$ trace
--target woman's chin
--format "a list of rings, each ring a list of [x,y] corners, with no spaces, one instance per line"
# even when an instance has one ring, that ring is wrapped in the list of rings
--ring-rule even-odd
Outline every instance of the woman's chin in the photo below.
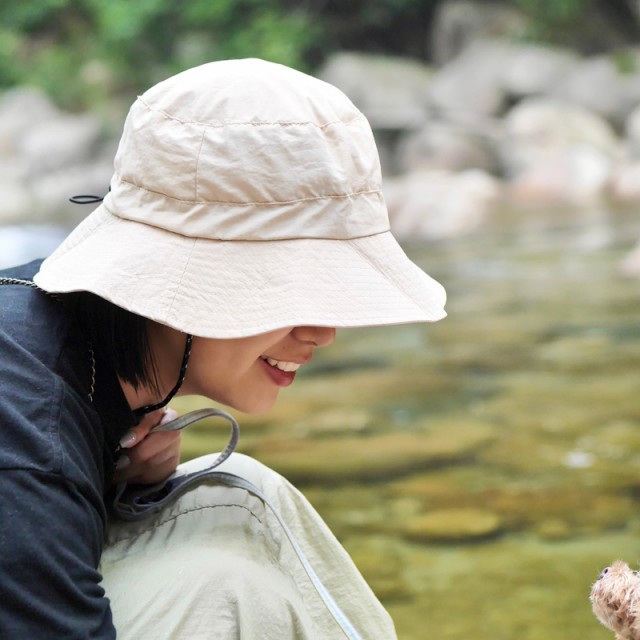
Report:
[[[243,413],[254,415],[264,413],[272,409],[278,397],[271,397],[273,398],[247,399],[229,406],[234,409]]]

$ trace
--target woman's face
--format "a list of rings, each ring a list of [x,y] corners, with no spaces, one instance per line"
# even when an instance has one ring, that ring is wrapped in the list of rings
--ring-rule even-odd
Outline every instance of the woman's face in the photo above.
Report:
[[[194,337],[188,369],[181,393],[201,395],[241,411],[251,413],[267,410],[273,405],[281,388],[291,385],[298,368],[311,360],[315,348],[330,345],[335,337],[335,328],[301,326],[281,329],[250,337],[234,339],[211,339]]]

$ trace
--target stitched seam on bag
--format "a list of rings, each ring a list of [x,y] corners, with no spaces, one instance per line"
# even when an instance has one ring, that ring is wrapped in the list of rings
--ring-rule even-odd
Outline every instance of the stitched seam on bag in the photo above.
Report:
[[[251,511],[248,507],[233,503],[235,504],[217,505],[208,505],[187,509],[150,527],[136,533],[135,535],[119,538],[111,544],[115,545],[121,542],[129,541],[139,537],[144,534],[152,532],[157,529],[176,520],[181,516],[190,513],[210,509],[236,507],[245,510],[263,526],[265,525],[256,514]]]
[[[245,206],[266,205],[277,206],[307,202],[335,199],[343,199],[356,196],[381,193],[380,189],[365,190],[343,194],[336,194],[304,198],[282,201],[257,201],[245,202],[223,201],[194,201],[177,198],[168,195],[162,192],[156,191],[143,187],[124,179],[120,175],[116,174],[119,181],[129,186],[142,191],[163,197],[176,202],[180,202],[191,205],[204,205],[211,204],[229,206]]]
[[[163,110],[152,107],[139,96],[138,100],[148,111],[159,114],[169,120],[182,124],[202,126],[210,128],[223,128],[229,126],[312,126],[321,129],[327,128],[333,125],[340,124],[347,126],[364,119],[364,115],[360,114],[348,121],[338,120],[330,121],[323,124],[318,124],[310,121],[224,121],[217,123],[209,123],[182,119],[172,115]]]

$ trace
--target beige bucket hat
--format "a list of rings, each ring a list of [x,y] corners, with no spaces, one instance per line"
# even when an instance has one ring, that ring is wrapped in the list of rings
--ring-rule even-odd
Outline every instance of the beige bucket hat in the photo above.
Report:
[[[445,289],[412,263],[392,237],[382,193],[379,159],[369,123],[342,92],[327,83],[284,66],[254,59],[213,62],[188,70],[157,84],[137,99],[129,112],[115,160],[115,172],[106,198],[42,265],[34,281],[49,292],[90,291],[130,311],[196,336],[217,338],[242,337],[296,325],[350,327],[439,320],[444,317]]]

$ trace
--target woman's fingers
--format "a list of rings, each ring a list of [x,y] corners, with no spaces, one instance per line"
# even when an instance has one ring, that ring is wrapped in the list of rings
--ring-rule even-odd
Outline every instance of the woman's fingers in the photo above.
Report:
[[[165,479],[174,472],[179,463],[180,453],[180,432],[160,432],[150,434],[132,448],[122,451],[114,475],[114,482],[133,482],[147,484],[157,483]]]
[[[122,449],[129,449],[136,446],[147,436],[154,427],[160,424],[164,424],[178,417],[177,412],[169,407],[165,409],[160,409],[145,415],[136,426],[129,430],[120,440],[120,445]]]
[[[161,423],[165,423],[176,418],[177,414],[173,409],[146,415],[143,420],[125,435],[121,441],[121,445],[123,449],[117,462],[114,478],[114,482],[132,482],[153,484],[163,480],[173,473],[179,463],[180,453],[180,433],[171,431],[151,433],[151,429]]]

